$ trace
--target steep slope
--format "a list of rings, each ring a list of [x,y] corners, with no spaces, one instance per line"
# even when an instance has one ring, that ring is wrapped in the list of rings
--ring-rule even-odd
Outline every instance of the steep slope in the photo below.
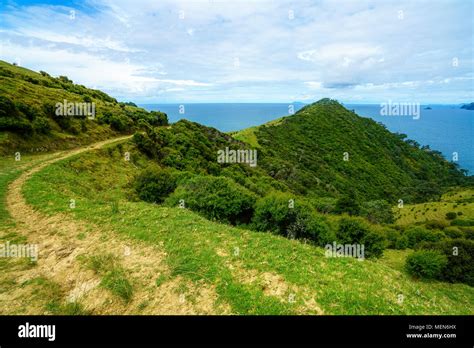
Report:
[[[370,119],[361,117],[346,109],[336,101],[324,99],[316,103],[306,106],[294,115],[283,118],[277,123],[272,123],[233,134],[235,138],[245,141],[248,137],[253,144],[258,143],[260,152],[259,163],[266,172],[274,178],[285,183],[295,191],[303,194],[312,193],[320,195],[337,197],[343,194],[353,194],[366,200],[375,199],[388,199],[395,204],[400,198],[405,202],[415,202],[438,197],[446,186],[466,183],[467,179],[455,165],[446,161],[439,152],[418,148],[414,142],[404,140],[404,135],[390,133],[383,125]]]
[[[56,149],[71,148],[78,145],[112,137],[122,133],[130,133],[142,126],[140,120],[153,125],[162,125],[167,123],[166,115],[159,112],[148,112],[131,103],[121,103],[103,92],[75,84],[65,76],[55,78],[44,72],[39,73],[0,61],[0,150],[2,154],[17,152],[26,153],[51,151]],[[62,114],[58,111],[58,105],[63,105]]]

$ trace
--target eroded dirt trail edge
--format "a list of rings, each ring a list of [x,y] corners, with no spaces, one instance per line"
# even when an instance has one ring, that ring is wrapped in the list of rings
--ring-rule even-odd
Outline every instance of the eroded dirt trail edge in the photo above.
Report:
[[[215,308],[216,295],[213,289],[205,285],[199,286],[188,284],[193,290],[196,300],[191,303],[183,300],[183,296],[178,290],[185,280],[180,278],[174,278],[159,286],[155,285],[158,275],[168,272],[165,261],[166,253],[157,246],[152,246],[143,242],[129,239],[94,225],[82,223],[65,214],[46,216],[29,206],[22,194],[22,186],[33,174],[53,163],[84,152],[98,149],[106,145],[125,140],[131,137],[127,136],[104,141],[85,147],[52,155],[53,159],[48,159],[28,169],[9,185],[6,198],[8,211],[16,223],[16,232],[26,237],[29,243],[38,245],[38,260],[36,265],[27,269],[11,270],[10,278],[15,280],[17,285],[0,293],[0,314],[13,313],[20,314],[48,314],[47,309],[34,305],[25,307],[24,302],[31,300],[32,294],[20,284],[37,279],[48,279],[59,285],[63,294],[65,303],[80,303],[86,311],[95,314],[209,314],[226,312],[225,308]],[[101,276],[88,269],[79,261],[78,256],[90,256],[111,254],[127,272],[133,287],[133,295],[131,300],[127,302],[100,286]],[[84,234],[85,238],[78,239],[78,234]],[[18,308],[23,308],[23,313],[18,313]]]

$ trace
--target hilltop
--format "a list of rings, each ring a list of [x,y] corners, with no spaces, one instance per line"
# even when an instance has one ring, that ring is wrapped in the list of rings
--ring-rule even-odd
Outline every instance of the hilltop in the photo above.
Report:
[[[445,160],[440,152],[421,147],[414,141],[406,139],[406,135],[390,133],[383,125],[368,118],[361,117],[345,108],[335,100],[324,99],[306,106],[295,114],[264,125],[236,132],[233,137],[256,146],[260,149],[260,164],[270,176],[285,183],[296,192],[303,194],[315,194],[321,196],[337,197],[350,192],[367,200],[374,199],[389,199],[394,205],[400,198],[405,202],[415,202],[438,198],[447,187],[467,182],[464,173],[458,169],[456,165]]]

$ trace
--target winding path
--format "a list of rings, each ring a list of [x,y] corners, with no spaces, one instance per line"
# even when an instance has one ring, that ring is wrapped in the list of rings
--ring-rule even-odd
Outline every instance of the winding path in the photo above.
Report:
[[[112,231],[93,225],[75,220],[66,214],[58,214],[47,216],[37,211],[27,203],[21,192],[25,182],[34,174],[51,164],[81,153],[98,149],[106,145],[127,140],[132,136],[127,136],[99,142],[82,148],[55,153],[28,169],[9,185],[6,198],[7,208],[11,216],[16,222],[15,232],[27,238],[29,244],[38,244],[38,261],[34,267],[11,267],[4,275],[15,281],[16,285],[0,293],[0,314],[48,314],[43,303],[33,304],[32,290],[19,285],[35,279],[46,279],[60,285],[63,303],[80,303],[86,311],[95,314],[210,314],[215,313],[214,305],[216,296],[212,288],[204,286],[194,287],[198,299],[193,303],[187,303],[177,290],[179,286],[184,280],[178,277],[171,279],[160,286],[156,286],[156,280],[160,274],[165,274],[169,272],[165,263],[166,253],[158,247],[124,237]],[[100,286],[100,276],[89,270],[79,261],[78,256],[102,255],[111,253],[126,271],[134,288],[132,300],[126,303]],[[29,305],[25,307],[25,301],[32,301]],[[86,238],[78,238],[79,234],[83,234]]]

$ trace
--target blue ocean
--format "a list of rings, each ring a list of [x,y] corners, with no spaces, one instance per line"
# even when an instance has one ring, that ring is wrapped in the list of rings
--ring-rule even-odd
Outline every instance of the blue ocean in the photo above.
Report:
[[[345,104],[346,108],[353,110],[360,116],[371,118],[384,124],[390,131],[407,134],[408,138],[416,141],[422,145],[429,145],[432,149],[440,151],[450,162],[453,157],[453,152],[457,152],[460,167],[469,171],[470,176],[474,174],[474,146],[473,141],[474,121],[474,111],[460,109],[460,105],[430,105],[428,110],[423,104],[420,109],[420,116],[417,120],[410,116],[383,116],[379,113],[381,109],[379,104]],[[279,117],[287,115],[302,108],[306,104],[298,103],[293,104],[281,103],[216,103],[208,104],[203,103],[199,104],[149,104],[141,106],[148,110],[158,110],[164,112],[168,115],[170,122],[175,122],[183,118],[218,129],[224,132],[239,130],[249,127],[260,125]]]

